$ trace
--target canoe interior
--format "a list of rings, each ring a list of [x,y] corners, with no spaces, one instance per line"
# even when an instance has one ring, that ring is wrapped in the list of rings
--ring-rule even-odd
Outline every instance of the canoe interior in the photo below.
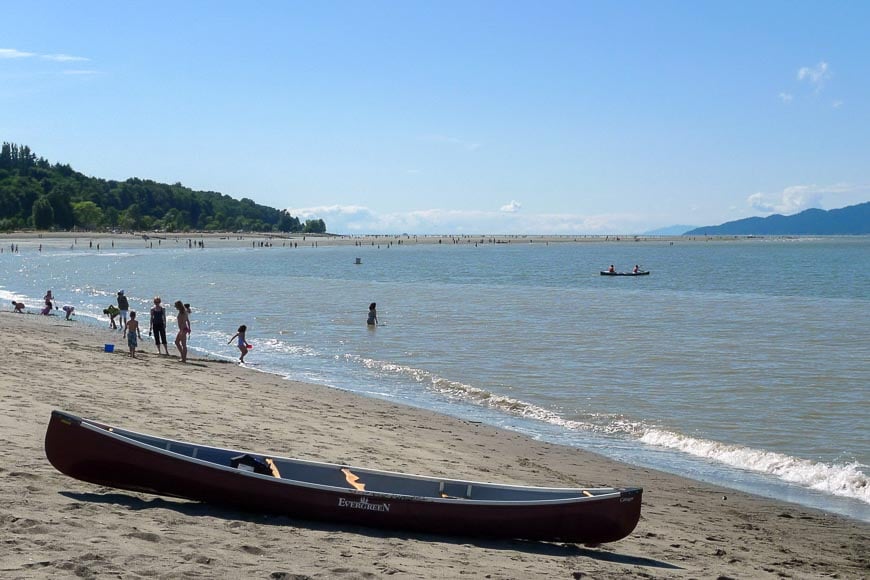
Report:
[[[355,482],[364,484],[364,491],[373,494],[383,494],[440,500],[452,500],[459,499],[476,502],[547,502],[573,500],[586,501],[607,496],[618,496],[622,490],[608,487],[598,488],[554,488],[519,486],[413,475],[297,459],[293,459],[200,445],[167,439],[108,426],[82,419],[83,425],[106,431],[162,453],[176,454],[222,468],[236,470],[239,456],[246,456],[264,464],[267,458],[272,460],[282,479],[301,485],[351,490],[356,489],[343,469],[348,470],[359,479]]]

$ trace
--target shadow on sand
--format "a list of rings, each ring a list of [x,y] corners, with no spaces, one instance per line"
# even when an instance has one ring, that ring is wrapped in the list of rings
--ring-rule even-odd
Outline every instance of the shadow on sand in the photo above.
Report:
[[[455,544],[469,544],[492,550],[508,550],[557,557],[579,557],[621,564],[666,569],[682,569],[678,566],[653,559],[572,544],[566,544],[517,540],[491,540],[476,538],[462,538],[378,529],[348,524],[336,524],[272,515],[262,515],[198,502],[160,498],[144,499],[122,493],[87,493],[60,491],[60,495],[77,501],[121,506],[135,511],[151,509],[166,509],[191,517],[208,517],[254,523],[262,525],[298,527],[327,532],[346,532],[378,538],[394,538]]]

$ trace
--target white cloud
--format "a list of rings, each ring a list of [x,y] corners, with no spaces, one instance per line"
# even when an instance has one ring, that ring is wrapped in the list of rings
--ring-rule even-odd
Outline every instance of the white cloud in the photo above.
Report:
[[[812,67],[802,67],[798,70],[797,77],[798,81],[804,81],[808,82],[814,86],[816,91],[819,91],[827,81],[831,78],[831,74],[828,63],[823,61]]]
[[[758,192],[748,196],[747,202],[753,209],[767,213],[777,213],[787,215],[794,214],[809,208],[822,208],[822,198],[833,198],[831,205],[841,205],[844,199],[848,200],[847,203],[865,201],[870,191],[870,186],[866,186],[846,184],[835,184],[830,186],[800,185],[786,187],[783,191],[773,194]]]
[[[426,135],[421,138],[428,142],[445,144],[455,146],[470,151],[475,151],[483,146],[479,143],[473,142],[453,137],[442,135]]]
[[[518,211],[522,207],[521,203],[514,200],[511,200],[509,203],[501,207],[499,211],[509,213],[514,213]]]
[[[91,60],[87,58],[63,54],[50,54],[48,55],[42,55],[43,59],[59,62],[75,62],[86,61]]]
[[[835,108],[839,108],[845,103],[841,100],[834,100],[832,103],[832,107]]]
[[[25,58],[29,57],[36,56],[35,53],[26,52],[13,49],[0,49],[0,59],[4,59]]]
[[[89,75],[95,75],[100,74],[99,71],[83,69],[71,69],[63,71],[63,74],[68,75],[80,75],[84,76]]]
[[[784,92],[780,92],[778,96],[779,96],[780,100],[785,103],[790,103],[793,99],[793,95],[789,93]]]
[[[84,57],[63,54],[40,54],[32,52],[21,51],[16,49],[0,49],[0,59],[12,59],[36,57],[46,60],[57,62],[76,62],[87,61],[91,59]]]
[[[302,219],[324,219],[329,232],[339,234],[443,234],[541,234],[564,235],[631,233],[649,230],[649,215],[617,214],[588,215],[570,214],[522,214],[515,212],[468,210],[429,209],[400,212],[380,213],[367,207],[354,205],[346,206],[333,205],[307,208],[287,208],[288,213]]]

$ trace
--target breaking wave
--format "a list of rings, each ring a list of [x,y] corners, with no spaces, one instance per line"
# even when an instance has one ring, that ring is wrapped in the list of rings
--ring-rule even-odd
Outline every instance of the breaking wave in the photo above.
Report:
[[[572,431],[583,431],[631,438],[644,444],[672,450],[739,469],[760,473],[794,484],[828,494],[857,499],[870,504],[870,477],[862,470],[868,467],[856,462],[845,464],[826,464],[779,453],[696,438],[648,426],[641,422],[610,414],[589,414],[580,419],[567,419],[556,412],[534,404],[490,392],[474,386],[447,379],[429,371],[346,353],[345,359],[375,371],[409,378],[446,398],[482,406],[515,416],[540,421]]]
[[[718,462],[736,468],[771,475],[784,481],[829,494],[858,499],[870,504],[870,477],[861,469],[868,467],[856,462],[844,464],[828,464],[795,457],[779,453],[691,437],[676,433],[655,429],[649,429],[639,438],[642,443],[675,450],[691,455]]]

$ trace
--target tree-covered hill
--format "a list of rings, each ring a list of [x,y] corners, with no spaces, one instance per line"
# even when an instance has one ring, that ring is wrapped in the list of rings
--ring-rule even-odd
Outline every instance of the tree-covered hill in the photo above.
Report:
[[[195,191],[178,183],[171,185],[135,178],[121,182],[86,176],[63,164],[51,164],[43,158],[39,158],[26,146],[4,143],[0,152],[0,231],[26,228],[68,230],[75,228],[89,230],[105,229],[186,231],[199,230],[326,233],[324,220],[307,220],[304,224],[286,211],[260,205],[247,198],[238,200],[216,192]]]
[[[756,217],[727,222],[717,226],[700,227],[687,232],[683,235],[865,235],[870,234],[870,201],[860,204],[832,210],[808,209],[792,216],[772,215],[764,218]]]

